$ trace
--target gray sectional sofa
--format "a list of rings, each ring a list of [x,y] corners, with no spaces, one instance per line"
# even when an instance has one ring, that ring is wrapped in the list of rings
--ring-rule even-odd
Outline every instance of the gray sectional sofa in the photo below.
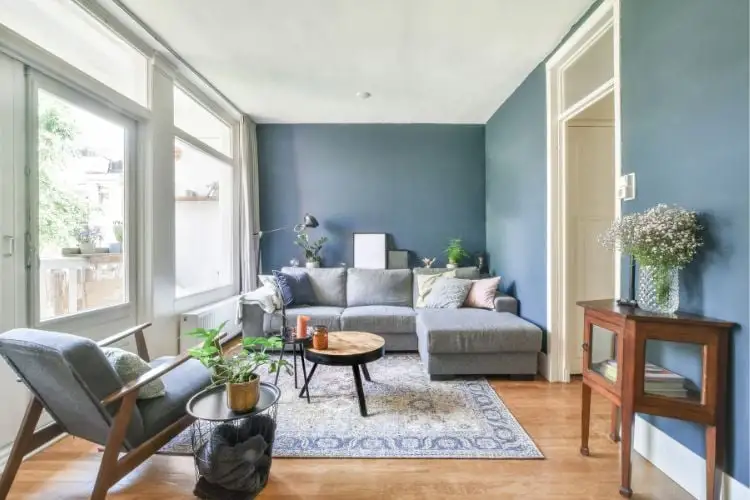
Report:
[[[418,351],[428,373],[434,378],[456,375],[489,374],[532,375],[537,372],[537,355],[541,348],[542,333],[539,328],[517,316],[517,301],[511,297],[499,294],[494,300],[495,310],[466,308],[454,309],[413,308],[417,297],[417,275],[441,273],[448,270],[437,268],[417,268],[413,270],[380,270],[348,268],[323,268],[313,269],[284,267],[282,273],[308,273],[316,303],[287,308],[288,325],[294,325],[298,314],[309,316],[313,325],[325,325],[331,331],[367,331],[384,337],[387,351]],[[243,336],[267,335],[277,332],[281,325],[281,317],[278,313],[266,314],[257,305],[245,305],[243,313]],[[478,270],[474,268],[458,268],[457,278],[479,279]]]

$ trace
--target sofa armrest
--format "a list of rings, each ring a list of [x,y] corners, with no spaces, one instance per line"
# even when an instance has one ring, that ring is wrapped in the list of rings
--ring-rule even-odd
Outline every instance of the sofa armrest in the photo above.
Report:
[[[263,329],[264,311],[258,304],[245,303],[241,305],[242,309],[242,334],[243,338],[252,337],[265,337]]]
[[[518,303],[516,299],[508,295],[499,294],[494,297],[494,310],[497,312],[507,312],[516,315],[518,314]]]

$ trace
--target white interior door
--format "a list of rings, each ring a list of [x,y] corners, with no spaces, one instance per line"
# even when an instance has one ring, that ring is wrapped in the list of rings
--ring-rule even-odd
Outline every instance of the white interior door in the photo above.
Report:
[[[610,126],[572,126],[567,127],[568,207],[567,253],[568,269],[568,289],[570,300],[567,306],[568,348],[568,365],[571,374],[582,373],[583,310],[574,304],[578,301],[611,298],[615,287],[615,260],[613,252],[602,247],[598,241],[598,236],[608,228],[615,216],[614,128]],[[596,332],[596,340],[592,346],[592,362],[608,359],[611,355],[612,335],[605,332]]]

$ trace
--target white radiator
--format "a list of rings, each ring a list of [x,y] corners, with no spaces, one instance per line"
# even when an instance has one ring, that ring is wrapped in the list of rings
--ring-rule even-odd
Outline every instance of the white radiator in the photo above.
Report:
[[[181,315],[180,322],[180,340],[179,342],[180,352],[184,352],[185,350],[198,344],[198,340],[192,337],[186,335],[186,333],[198,328],[210,329],[219,327],[223,322],[227,322],[224,329],[231,336],[239,332],[242,327],[241,323],[238,319],[240,295],[233,297],[186,312]]]

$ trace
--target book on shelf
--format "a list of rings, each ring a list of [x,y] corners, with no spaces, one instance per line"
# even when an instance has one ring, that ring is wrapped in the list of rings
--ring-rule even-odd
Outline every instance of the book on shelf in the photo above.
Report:
[[[650,363],[646,363],[645,370],[644,391],[648,393],[671,397],[678,397],[683,398],[688,396],[688,389],[689,381],[684,377],[671,371],[657,365]],[[613,383],[617,381],[617,364],[616,360],[609,359],[602,362],[595,366],[594,370],[598,372],[608,380]]]

